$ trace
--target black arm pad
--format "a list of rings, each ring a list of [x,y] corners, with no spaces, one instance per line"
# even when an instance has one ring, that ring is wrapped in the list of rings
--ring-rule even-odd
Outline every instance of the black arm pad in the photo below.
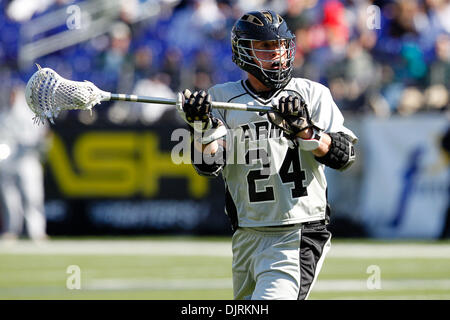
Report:
[[[317,161],[325,165],[334,169],[340,170],[344,170],[350,166],[355,160],[355,153],[353,144],[350,136],[342,132],[336,133],[327,133],[331,138],[331,143],[330,148],[326,155],[322,157],[314,157]]]

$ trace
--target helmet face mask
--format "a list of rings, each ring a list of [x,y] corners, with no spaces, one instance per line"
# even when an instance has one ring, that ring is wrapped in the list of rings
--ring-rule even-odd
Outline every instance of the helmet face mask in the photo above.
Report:
[[[293,63],[295,56],[295,42],[292,40],[274,40],[276,44],[274,44],[275,49],[256,49],[254,44],[261,40],[247,39],[240,39],[236,46],[239,53],[239,58],[244,67],[250,69],[250,73],[256,77],[270,88],[279,88],[286,84],[290,80]],[[243,44],[239,44],[241,41]]]
[[[291,78],[296,46],[295,41],[295,37],[289,30],[285,21],[278,15],[271,11],[264,11],[260,12],[251,12],[246,14],[239,20],[235,24],[232,31],[232,41],[233,61],[242,69],[248,72],[254,76],[267,87],[273,89],[278,89],[283,87],[288,83]]]

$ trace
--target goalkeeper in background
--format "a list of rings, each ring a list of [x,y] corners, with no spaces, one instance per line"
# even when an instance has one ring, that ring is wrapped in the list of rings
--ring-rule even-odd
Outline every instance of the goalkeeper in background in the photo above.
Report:
[[[355,160],[354,145],[358,138],[343,125],[344,120],[329,91],[324,85],[308,80],[291,76],[295,54],[295,38],[280,15],[272,11],[254,11],[243,15],[233,26],[231,39],[234,62],[249,75],[247,79],[213,86],[208,92],[200,91],[192,93],[188,90],[178,94],[180,115],[190,126],[193,133],[192,159],[196,159],[196,153],[201,153],[202,163],[194,163],[195,170],[202,175],[217,176],[222,173],[226,191],[226,211],[234,231],[232,239],[233,262],[232,266],[234,299],[306,299],[319,273],[325,256],[330,247],[331,233],[327,230],[330,214],[327,198],[327,184],[324,172],[325,166],[340,170],[349,167]],[[256,105],[272,105],[278,112],[266,113],[211,109],[211,100]],[[244,145],[246,163],[235,163],[228,160],[232,145],[226,137],[229,131],[238,132],[237,142]]]

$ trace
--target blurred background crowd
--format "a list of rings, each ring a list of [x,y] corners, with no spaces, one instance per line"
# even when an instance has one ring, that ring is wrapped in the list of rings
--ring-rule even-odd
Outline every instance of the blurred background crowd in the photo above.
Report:
[[[285,19],[296,36],[297,46],[294,75],[317,81],[329,87],[337,104],[344,114],[364,115],[369,114],[385,118],[395,114],[405,116],[420,112],[445,112],[450,102],[450,1],[446,0],[168,0],[100,0],[82,1],[60,0],[0,0],[0,162],[3,169],[0,173],[2,202],[17,212],[22,212],[17,221],[2,222],[17,230],[23,229],[22,220],[34,221],[35,229],[27,232],[39,239],[45,237],[42,196],[44,191],[39,186],[43,174],[36,169],[22,169],[36,167],[45,149],[42,137],[46,128],[30,125],[32,115],[26,110],[15,111],[15,106],[24,105],[24,85],[36,69],[35,63],[54,69],[65,78],[78,81],[89,80],[104,91],[173,98],[176,92],[188,88],[192,90],[206,89],[215,84],[242,79],[244,74],[231,60],[230,31],[235,21],[245,12],[264,8],[276,11]],[[135,103],[104,103],[101,108],[95,108],[92,116],[89,112],[74,112],[61,114],[61,118],[72,117],[87,125],[99,121],[117,124],[149,124],[165,121],[178,121],[173,107],[162,106],[149,108]],[[20,203],[30,208],[17,209],[13,206]],[[32,191],[24,192],[26,185],[34,186]],[[25,196],[30,198],[26,201],[14,200]],[[25,159],[22,167],[17,159]]]
[[[65,10],[66,24],[42,27],[58,9],[65,9],[71,4],[81,4],[81,1],[57,0],[24,1],[20,0],[2,0],[0,14],[0,77],[3,82],[13,79],[24,81],[37,69],[32,62],[51,67],[66,78],[80,81],[89,80],[106,91],[169,97],[185,88],[205,89],[217,83],[242,79],[242,72],[231,62],[230,32],[232,25],[245,11],[261,8],[273,9],[281,14],[297,37],[297,53],[294,76],[308,78],[328,86],[340,108],[345,112],[362,113],[373,113],[380,117],[394,114],[410,114],[418,111],[443,110],[449,105],[450,53],[450,2],[446,0],[388,0],[384,1],[346,0],[186,0],[147,0],[115,1],[117,13],[109,22],[107,32],[100,32],[72,45],[62,45],[47,53],[34,55],[25,50],[27,44],[51,38],[73,26],[83,30],[100,13],[91,12],[87,19],[83,12],[90,9],[81,7],[79,21],[70,21],[71,11]],[[147,114],[143,107],[118,105],[108,113],[109,119],[116,122],[141,120],[146,123],[154,122],[164,112]],[[108,7],[102,11],[105,15],[112,10]]]

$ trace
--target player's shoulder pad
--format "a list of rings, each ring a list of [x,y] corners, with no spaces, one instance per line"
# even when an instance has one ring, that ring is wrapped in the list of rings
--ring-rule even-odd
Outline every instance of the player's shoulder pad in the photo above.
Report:
[[[208,91],[208,93],[212,96],[212,100],[214,101],[227,102],[228,99],[236,94],[236,92],[244,92],[244,90],[241,85],[239,80],[234,82],[228,82],[220,84],[217,84],[211,87]]]
[[[329,167],[342,171],[346,169],[352,165],[356,158],[352,137],[342,132],[335,133],[327,133],[331,138],[331,144],[329,150],[325,156],[321,157],[314,157],[317,161]]]
[[[233,82],[228,82],[220,84],[215,85],[208,90],[208,93],[211,95],[212,101],[223,102],[230,102],[234,97],[239,96],[245,93],[245,91],[241,84],[241,81],[237,81]],[[228,126],[226,119],[227,110],[221,109],[217,109],[213,108],[212,112],[214,116],[219,117],[223,122],[225,126]]]
[[[309,79],[303,78],[293,78],[291,82],[290,82],[288,86],[290,86],[302,92],[306,95],[319,95],[323,93],[324,92],[329,92],[329,89],[324,85],[318,82]]]

